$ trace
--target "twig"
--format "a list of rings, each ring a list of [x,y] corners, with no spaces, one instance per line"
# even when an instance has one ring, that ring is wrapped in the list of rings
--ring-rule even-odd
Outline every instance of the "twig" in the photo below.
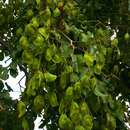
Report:
[[[5,63],[7,63],[11,58],[10,56],[6,61],[5,59]]]
[[[1,39],[3,38],[0,38],[0,43],[1,47],[3,47],[7,49],[8,49],[9,45],[9,44],[6,40],[4,43],[3,39],[5,38]],[[6,45],[5,43],[6,41]]]
[[[5,109],[0,103],[0,112],[5,110]]]
[[[101,24],[103,27],[107,28],[105,24],[104,26],[104,22],[103,24],[100,20],[97,20],[98,23],[94,26],[97,26]]]
[[[111,76],[117,79],[118,80],[120,80],[120,78],[115,75],[116,74],[111,73]]]
[[[60,31],[62,34],[63,36],[64,34],[64,38],[65,36],[67,40],[68,39],[71,43],[72,40],[64,33]]]
[[[21,87],[22,88],[24,88],[20,83],[24,78],[26,75],[24,75],[24,77],[23,75],[21,79],[20,79],[18,83],[20,87],[20,91],[21,93],[22,91]]]
[[[105,75],[107,74],[102,73],[105,78],[108,79],[110,76],[116,78],[118,80],[119,80],[121,79],[114,74],[112,73],[109,75]]]
[[[58,32],[62,33],[63,36],[69,41],[72,48],[75,49],[75,46],[73,44],[74,41],[67,36],[66,34],[60,31]]]
[[[19,64],[18,64],[20,71],[23,71],[25,73],[26,77],[27,78],[28,78],[28,74],[27,70],[23,65]]]

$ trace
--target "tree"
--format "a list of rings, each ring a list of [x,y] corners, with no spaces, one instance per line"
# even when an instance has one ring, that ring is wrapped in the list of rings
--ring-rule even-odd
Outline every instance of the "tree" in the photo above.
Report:
[[[8,79],[9,74],[15,77],[18,75],[17,67],[18,68],[25,73],[26,81],[24,90],[21,94],[21,98],[17,105],[17,109],[18,115],[11,118],[18,119],[19,124],[20,122],[24,130],[33,130],[34,125],[33,123],[37,116],[37,115],[42,117],[40,128],[46,127],[47,130],[98,130],[126,130],[127,128],[124,122],[129,122],[129,106],[126,105],[126,102],[130,102],[129,77],[129,44],[130,40],[129,31],[129,18],[130,12],[129,8],[130,4],[129,0],[103,0],[54,0],[10,0],[7,2],[0,0],[0,16],[1,20],[0,25],[1,30],[0,33],[0,58],[2,61],[5,56],[9,56],[12,60],[12,62],[9,66],[4,68],[1,65],[0,72],[1,70],[0,78],[4,80]],[[112,40],[112,37],[115,31],[116,35]]]

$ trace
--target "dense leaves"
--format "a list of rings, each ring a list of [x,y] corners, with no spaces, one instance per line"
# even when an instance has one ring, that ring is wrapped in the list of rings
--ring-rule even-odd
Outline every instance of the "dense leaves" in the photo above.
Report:
[[[12,63],[6,67],[0,67],[0,71],[1,85],[0,89],[1,91],[4,87],[2,80],[8,79],[9,74],[15,78],[18,74],[18,68],[25,73],[26,79],[25,88],[21,95],[20,100],[17,104],[17,111],[16,118],[23,128],[25,130],[33,130],[33,123],[37,116],[42,116],[40,128],[46,127],[47,130],[57,129],[70,130],[126,130],[127,128],[124,122],[129,122],[129,111],[125,101],[130,102],[129,82],[125,80],[129,78],[129,54],[126,54],[125,48],[129,50],[129,42],[130,38],[129,33],[129,17],[128,2],[127,0],[123,1],[112,0],[108,1],[94,0],[44,0],[24,0],[26,1],[9,0],[7,4],[5,1],[0,1],[0,17],[2,20],[0,24],[1,29],[0,34],[0,60],[2,61],[6,55],[12,59]],[[125,24],[126,24],[124,28],[121,27]],[[6,130],[2,125],[1,127]],[[128,15],[125,19],[126,14]],[[115,34],[113,39],[114,32]]]

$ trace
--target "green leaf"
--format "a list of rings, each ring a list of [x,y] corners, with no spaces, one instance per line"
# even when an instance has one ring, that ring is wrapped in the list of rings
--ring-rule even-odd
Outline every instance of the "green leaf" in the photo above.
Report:
[[[41,2],[41,0],[36,0],[37,5],[39,6]]]
[[[45,10],[47,18],[48,16],[48,19],[51,15],[51,11],[49,7],[47,6]]]
[[[65,129],[69,129],[72,127],[72,123],[70,119],[68,118],[66,114],[61,114],[60,118],[59,119],[59,124],[60,128]],[[73,129],[71,129],[71,130],[72,130]]]
[[[20,47],[23,49],[28,49],[29,45],[29,44],[28,40],[26,36],[21,36],[20,40],[19,41]]]
[[[95,57],[91,54],[87,53],[85,53],[84,58],[85,63],[90,67],[93,66],[94,58]]]
[[[72,101],[70,109],[70,112],[75,112],[79,113],[79,105],[76,103],[78,102]]]
[[[73,96],[73,87],[69,87],[66,89],[65,96],[68,101],[72,100]]]
[[[36,50],[38,50],[43,49],[43,48],[45,45],[43,36],[39,34],[37,34],[37,36],[35,40],[34,39],[33,43],[36,48]]]
[[[107,101],[109,101],[109,105],[110,105],[112,111],[112,115],[117,118],[122,122],[124,122],[124,115],[123,108],[123,104],[119,101],[117,100],[116,102],[113,98],[112,100],[112,97],[109,96],[109,100]]]
[[[89,39],[89,38],[85,33],[81,33],[80,37],[81,41],[82,42],[83,42],[87,43]]]
[[[5,67],[5,69],[3,69],[1,75],[0,73],[0,78],[4,80],[7,80],[9,77],[8,71]]]
[[[105,61],[105,57],[103,53],[103,52],[99,52],[99,53],[96,57],[96,63],[98,63],[102,65],[104,65]],[[104,53],[105,53],[106,52],[104,52]]]
[[[66,106],[66,102],[62,99],[59,106],[59,113],[61,114],[65,112]]]
[[[22,120],[22,126],[24,130],[29,130],[29,125],[28,121],[24,118]]]
[[[52,82],[56,80],[57,78],[57,76],[48,72],[45,72],[44,75],[46,82]]]
[[[34,108],[36,111],[37,112],[41,112],[44,106],[44,97],[40,95],[37,95],[34,100]]]
[[[9,71],[10,71],[10,75],[15,78],[17,77],[18,73],[17,67],[16,69],[14,69],[10,68]]]
[[[31,86],[28,86],[27,91],[28,92],[26,92],[28,96],[35,96],[36,94],[36,93],[35,89],[32,89]]]
[[[93,121],[92,116],[91,116],[87,114],[83,117],[82,124],[87,130],[91,130],[93,126]]]
[[[28,9],[26,14],[27,18],[31,18],[34,14],[32,9]]]
[[[59,8],[55,8],[55,10],[53,12],[54,17],[56,17],[60,16],[61,12],[60,12]]]
[[[74,71],[78,73],[79,73],[78,63],[77,59],[77,55],[71,54],[72,62],[72,66]]]
[[[94,89],[96,87],[97,83],[97,79],[94,77],[90,80],[91,86],[91,88]]]
[[[49,92],[48,95],[49,100],[52,107],[54,107],[58,106],[57,96],[55,92]]]
[[[100,75],[102,71],[102,66],[100,64],[96,64],[94,67],[94,72],[98,75]]]
[[[75,127],[75,130],[84,130],[86,129],[82,126],[79,125]]]
[[[45,57],[47,61],[51,61],[54,55],[56,55],[56,50],[57,50],[55,45],[54,44],[50,46],[46,51]],[[57,58],[56,56],[54,60],[53,58],[53,62],[54,62],[58,61],[60,57]]]
[[[94,94],[97,96],[101,97],[105,97],[108,96],[108,95],[105,88],[104,83],[101,83],[101,82],[97,84],[94,90]]]
[[[35,34],[35,31],[32,25],[33,24],[27,24],[25,27],[25,31],[26,35],[30,36],[31,35]]]
[[[26,110],[26,105],[23,103],[25,102],[19,101],[17,105],[18,112],[19,114],[18,113],[18,118],[20,118],[25,114]]]
[[[126,41],[130,40],[130,35],[127,31],[127,33],[125,33],[124,38]]]
[[[66,59],[68,57],[73,53],[73,49],[69,47],[69,46],[68,42],[62,41],[62,43],[60,49],[62,57]]]
[[[52,60],[54,63],[58,63],[62,62],[62,58],[57,54],[56,53]]]
[[[79,79],[79,75],[78,77],[77,73],[71,73],[70,76],[70,81],[74,83],[78,81]]]
[[[81,94],[81,83],[80,82],[76,82],[74,85],[74,96],[76,99],[80,98]]]
[[[34,28],[38,28],[39,27],[39,23],[37,18],[35,17],[33,17],[31,21],[32,25]]]
[[[62,89],[66,89],[65,88],[67,84],[67,74],[63,72],[62,71],[60,78],[60,86]]]
[[[98,28],[100,29],[97,29],[97,35],[101,37],[104,37],[105,34],[103,29],[102,28]]]
[[[32,53],[26,50],[24,50],[22,54],[22,56],[23,62],[29,65],[33,63],[33,57]]]
[[[34,58],[33,61],[32,65],[32,69],[37,70],[39,70],[40,66],[40,60],[38,58]]]
[[[4,58],[4,53],[2,52],[0,52],[0,60],[1,62]]]
[[[72,73],[73,71],[73,70],[72,66],[68,65],[66,65],[65,68],[65,72],[68,73]]]
[[[107,125],[110,130],[115,130],[116,126],[116,120],[110,113],[106,113],[107,119]]]
[[[89,114],[89,108],[86,102],[81,102],[80,106],[80,110],[83,115],[85,114]]]
[[[51,49],[52,48],[48,48],[46,52],[46,53],[45,57],[47,61],[51,61],[52,60],[53,52]]]
[[[1,79],[0,82],[0,93],[1,91],[4,87],[3,81]]]
[[[78,71],[82,73],[83,71],[84,73],[84,68],[83,63],[84,65],[84,59],[83,55],[77,55],[77,63]]]
[[[36,90],[38,90],[41,86],[43,89],[43,86],[42,86],[44,82],[41,82],[44,80],[44,76],[42,72],[40,71],[36,71],[38,72],[35,72],[34,76],[30,79],[27,85],[27,91],[26,92],[28,96],[35,96],[36,94]]]
[[[47,32],[46,28],[42,27],[38,29],[38,32],[47,40],[49,36],[48,32]]]
[[[44,78],[44,76],[42,72],[38,70],[39,71],[35,72],[33,79],[32,77],[32,82],[34,82],[33,90],[34,89],[38,89],[40,87],[41,83]]]
[[[118,39],[116,38],[112,40],[111,45],[115,47],[119,46],[118,45]]]
[[[85,73],[87,74],[83,74],[83,76],[81,78],[81,85],[86,88],[89,88],[90,86],[90,81],[91,73]]]
[[[80,118],[79,105],[78,106],[77,102],[72,101],[70,109],[70,116],[73,123],[78,124],[80,123]]]

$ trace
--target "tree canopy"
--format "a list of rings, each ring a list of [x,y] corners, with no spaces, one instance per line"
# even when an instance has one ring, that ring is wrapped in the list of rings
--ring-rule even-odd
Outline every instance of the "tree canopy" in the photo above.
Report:
[[[41,116],[41,121],[40,128],[48,130],[127,130],[126,123],[129,123],[130,117],[129,113],[130,91],[130,33],[130,0],[124,0],[60,0],[0,0],[0,58],[1,62],[7,55],[12,61],[9,66],[6,67],[0,66],[0,128],[4,130],[34,130],[34,122],[37,116]],[[18,69],[24,72],[26,77],[25,88],[21,93],[20,100],[12,100],[9,94],[11,87],[5,82],[10,76],[17,77],[18,73]],[[18,82],[20,83],[22,79]]]

